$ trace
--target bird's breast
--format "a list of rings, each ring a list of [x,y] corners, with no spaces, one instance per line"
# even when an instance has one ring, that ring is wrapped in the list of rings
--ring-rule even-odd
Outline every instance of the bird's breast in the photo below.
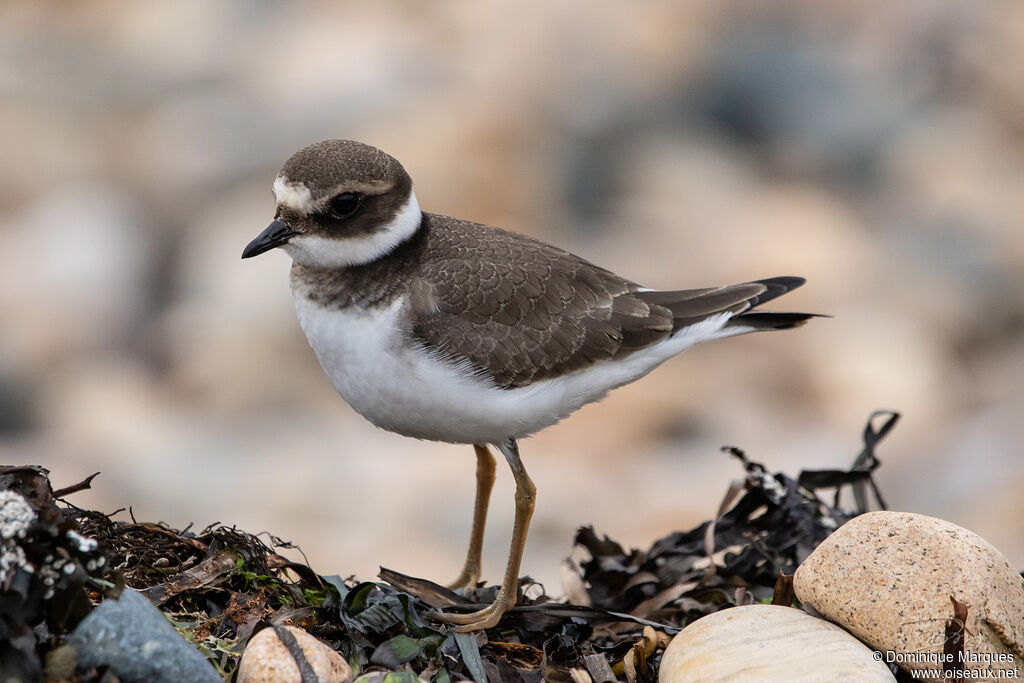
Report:
[[[339,395],[357,412],[380,428],[410,437],[456,443],[498,443],[510,437],[526,437],[558,421],[588,401],[600,397],[608,388],[596,387],[573,391],[573,383],[556,378],[525,387],[502,389],[484,377],[465,361],[442,356],[411,336],[406,318],[407,301],[401,297],[386,306],[327,308],[296,291],[295,304],[299,321],[325,372]]]

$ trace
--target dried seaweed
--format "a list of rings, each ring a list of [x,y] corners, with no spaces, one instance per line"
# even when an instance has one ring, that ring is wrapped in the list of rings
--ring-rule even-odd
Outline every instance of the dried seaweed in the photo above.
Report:
[[[358,675],[394,671],[393,680],[556,681],[654,681],[666,638],[694,619],[727,606],[755,601],[792,601],[791,587],[784,579],[814,547],[843,522],[868,509],[868,491],[882,504],[871,475],[879,464],[874,449],[899,417],[893,413],[875,430],[876,413],[865,429],[864,446],[850,471],[804,471],[796,478],[770,471],[735,448],[723,449],[742,463],[745,476],[730,486],[716,517],[688,531],[669,534],[645,550],[628,550],[589,527],[579,529],[565,573],[566,601],[556,601],[528,578],[521,579],[519,602],[494,629],[470,635],[457,635],[430,618],[435,609],[475,609],[492,600],[497,588],[489,585],[460,595],[425,580],[383,570],[375,583],[319,573],[276,552],[294,546],[271,536],[265,541],[232,527],[214,526],[197,533],[148,522],[123,521],[54,501],[46,471],[39,468],[0,468],[0,490],[14,492],[30,503],[37,518],[28,535],[15,543],[33,563],[56,553],[75,566],[50,592],[26,572],[10,571],[0,587],[0,663],[29,679],[41,676],[44,659],[94,604],[124,585],[141,591],[170,616],[180,631],[201,646],[223,675],[230,677],[248,638],[260,629],[286,623],[301,626],[343,654]],[[839,491],[852,490],[856,508],[850,512],[839,507]],[[79,672],[78,680],[100,680],[104,672]],[[832,502],[822,498],[822,490],[837,489]],[[62,490],[70,493],[88,486],[90,480]],[[75,543],[75,538],[93,539],[97,545]]]

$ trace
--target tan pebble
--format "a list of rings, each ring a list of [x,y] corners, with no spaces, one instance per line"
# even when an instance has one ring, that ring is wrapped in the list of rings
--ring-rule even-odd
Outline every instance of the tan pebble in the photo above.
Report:
[[[965,661],[966,669],[1014,672],[1020,679],[1024,660],[1024,580],[996,548],[972,532],[945,521],[918,514],[884,511],[864,514],[846,523],[820,544],[795,572],[794,589],[798,598],[890,658],[900,656],[904,670],[927,666],[943,653],[945,622],[953,616],[952,596],[968,606],[966,651],[979,661]],[[921,680],[940,680],[920,675]]]
[[[301,679],[299,668],[291,654],[272,628],[265,628],[252,637],[245,649],[237,673],[237,683],[299,683]],[[295,639],[321,683],[343,683],[351,678],[350,667],[341,655],[300,628],[285,626]]]
[[[790,607],[756,604],[726,609],[706,616],[688,625],[669,644],[663,656],[659,672],[659,683],[678,683],[704,681],[816,682],[820,680],[862,682],[891,682],[895,680],[888,668],[875,660],[870,649],[847,632],[831,623]]]

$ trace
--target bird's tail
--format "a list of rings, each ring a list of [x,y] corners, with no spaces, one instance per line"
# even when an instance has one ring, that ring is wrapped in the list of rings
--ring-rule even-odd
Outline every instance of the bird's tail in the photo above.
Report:
[[[668,291],[646,291],[638,292],[632,295],[651,305],[658,305],[669,309],[673,317],[673,333],[699,323],[714,315],[728,314],[732,316],[721,329],[725,336],[770,329],[788,329],[799,325],[816,314],[802,313],[778,313],[762,311],[756,308],[804,284],[805,279],[797,277],[777,277],[716,288]]]
[[[793,328],[801,325],[809,319],[815,317],[824,317],[819,314],[786,312],[770,312],[758,310],[757,307],[781,296],[804,284],[805,278],[787,276],[757,280],[747,284],[764,285],[764,291],[747,299],[750,307],[727,322],[727,327],[737,327],[748,328],[752,331],[767,330],[780,330]]]

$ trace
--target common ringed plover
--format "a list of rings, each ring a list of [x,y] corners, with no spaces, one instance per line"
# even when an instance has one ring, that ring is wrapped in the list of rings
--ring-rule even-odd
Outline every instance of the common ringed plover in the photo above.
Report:
[[[651,290],[552,245],[502,229],[421,211],[408,174],[397,160],[377,149],[355,141],[327,140],[301,149],[287,161],[273,184],[277,204],[273,222],[243,249],[245,259],[281,246],[293,260],[290,279],[298,320],[322,367],[338,393],[357,412],[380,428],[415,438],[474,445],[477,459],[477,488],[470,544],[463,570],[449,588],[475,587],[480,576],[482,539],[496,462],[487,445],[494,445],[506,459],[516,482],[514,527],[504,580],[492,605],[471,614],[439,613],[435,617],[463,632],[493,627],[516,602],[519,568],[535,500],[535,488],[520,459],[517,441],[557,422],[615,388],[636,380],[695,343],[763,330],[789,329],[805,322],[812,314],[765,312],[757,307],[803,284],[802,277],[778,277],[713,288],[670,291]]]

